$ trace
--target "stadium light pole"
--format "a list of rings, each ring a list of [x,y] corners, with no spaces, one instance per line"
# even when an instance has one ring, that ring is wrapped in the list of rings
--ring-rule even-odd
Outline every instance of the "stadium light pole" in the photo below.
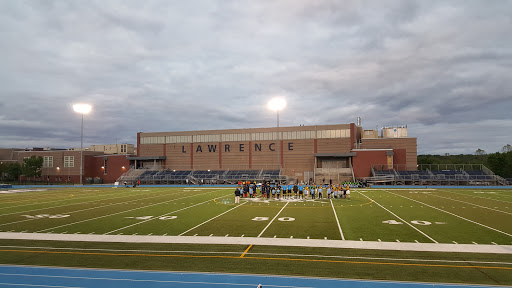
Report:
[[[278,137],[277,150],[277,165],[279,170],[281,169],[280,164],[280,159],[279,155],[280,151],[280,143],[279,122],[279,111],[283,110],[286,106],[287,104],[286,100],[282,98],[277,97],[272,99],[268,102],[268,108],[272,110],[277,112],[277,133]]]
[[[74,111],[81,114],[81,136],[80,157],[80,184],[83,184],[83,156],[83,122],[84,114],[88,114],[92,109],[92,106],[88,104],[74,104],[73,107]]]

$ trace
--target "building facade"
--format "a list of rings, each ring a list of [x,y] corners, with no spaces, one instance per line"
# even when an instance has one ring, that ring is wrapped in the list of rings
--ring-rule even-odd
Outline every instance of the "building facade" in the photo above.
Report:
[[[182,170],[281,170],[281,174],[304,182],[311,179],[337,182],[351,180],[370,176],[372,165],[386,165],[391,168],[395,165],[401,165],[408,170],[415,170],[417,166],[417,138],[407,137],[407,128],[403,126],[399,127],[385,127],[380,137],[377,130],[369,133],[360,126],[353,123],[347,124],[243,129],[137,133],[137,157],[130,157],[135,168],[146,168]]]

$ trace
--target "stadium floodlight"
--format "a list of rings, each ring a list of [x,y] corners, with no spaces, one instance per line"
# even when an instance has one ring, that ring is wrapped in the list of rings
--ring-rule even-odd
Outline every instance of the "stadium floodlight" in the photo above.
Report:
[[[278,136],[277,151],[277,165],[279,170],[281,169],[280,162],[280,143],[279,122],[279,111],[283,110],[286,106],[287,102],[284,98],[277,97],[270,100],[267,105],[269,109],[270,109],[277,112],[277,132]]]
[[[92,109],[92,106],[88,104],[74,104],[73,107],[74,111],[81,114],[82,115],[81,124],[81,136],[80,157],[80,184],[83,184],[83,133],[83,118],[84,114],[88,114]]]

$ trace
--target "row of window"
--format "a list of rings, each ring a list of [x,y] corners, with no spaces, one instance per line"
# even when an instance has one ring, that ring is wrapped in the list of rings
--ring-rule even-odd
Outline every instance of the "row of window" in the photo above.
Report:
[[[244,133],[230,134],[197,135],[189,136],[145,136],[141,137],[140,142],[142,144],[159,144],[190,143],[215,142],[256,141],[274,141],[279,139],[286,140],[309,139],[341,138],[350,138],[350,129],[338,129],[336,130],[301,131],[281,132],[281,137],[279,137],[277,132]]]
[[[51,168],[54,166],[53,162],[53,156],[44,156],[43,159],[43,168]],[[67,168],[73,168],[74,166],[74,156],[64,156],[64,167]]]

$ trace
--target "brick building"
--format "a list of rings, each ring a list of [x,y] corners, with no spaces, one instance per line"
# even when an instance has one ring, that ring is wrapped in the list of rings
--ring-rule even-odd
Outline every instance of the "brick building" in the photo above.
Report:
[[[69,183],[76,184],[80,183],[80,151],[58,150],[34,150],[2,149],[11,151],[10,157],[10,162],[17,162],[22,163],[24,159],[34,156],[43,158],[42,175],[40,178],[30,180],[52,183]],[[90,151],[83,151],[83,183],[113,183],[124,173],[129,169],[129,162],[128,157],[132,155],[106,155],[102,152]],[[23,178],[20,180],[28,180]]]
[[[165,132],[137,133],[137,157],[129,157],[135,167],[176,170],[280,170],[282,175],[302,181],[312,179],[324,179],[339,182],[370,176],[372,165],[400,166],[408,170],[417,170],[417,138],[407,137],[407,126],[383,128],[380,137],[377,130],[363,130],[361,126],[351,123],[347,124],[269,128]]]

